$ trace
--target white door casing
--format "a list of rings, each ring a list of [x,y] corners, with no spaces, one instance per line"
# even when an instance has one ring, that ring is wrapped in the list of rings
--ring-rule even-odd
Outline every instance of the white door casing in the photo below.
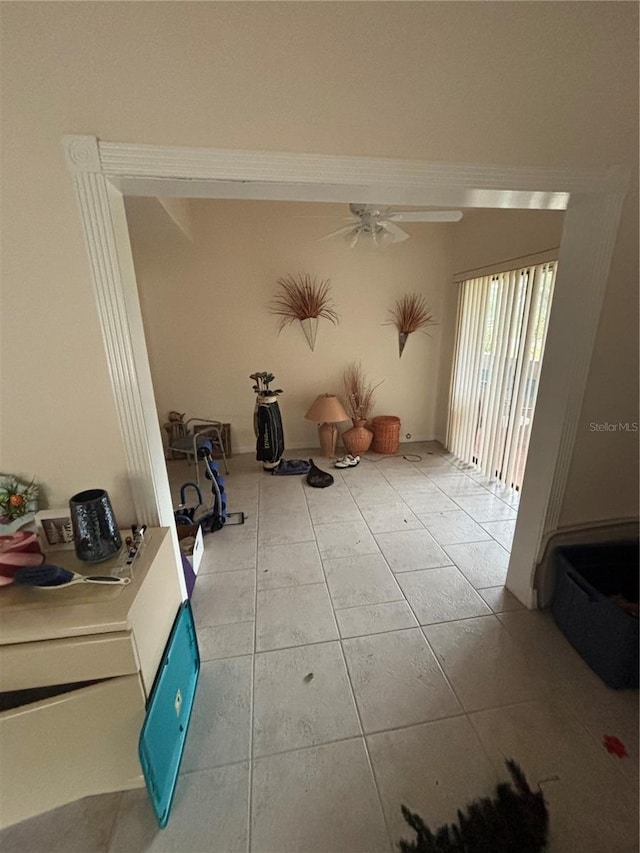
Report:
[[[527,467],[507,578],[508,588],[529,608],[537,605],[533,578],[545,537],[556,528],[563,497],[622,204],[630,174],[626,167],[579,169],[451,164],[371,158],[203,149],[106,142],[83,134],[63,137],[65,157],[74,182],[117,412],[123,437],[136,514],[140,524],[172,526],[173,512],[153,391],[122,195],[352,202],[511,209],[566,209],[555,292],[528,458],[534,463]],[[571,346],[567,346],[565,330],[571,328]]]

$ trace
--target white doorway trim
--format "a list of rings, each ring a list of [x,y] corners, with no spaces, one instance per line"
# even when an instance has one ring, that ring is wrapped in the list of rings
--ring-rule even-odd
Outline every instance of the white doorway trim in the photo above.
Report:
[[[451,164],[386,159],[187,148],[103,142],[92,136],[76,135],[63,137],[66,161],[73,178],[90,265],[107,360],[124,443],[135,508],[140,523],[171,526],[173,515],[122,195],[134,195],[350,202],[514,209],[566,209],[556,286],[529,452],[529,456],[508,573],[507,585],[526,606],[536,607],[535,570],[545,540],[557,527],[622,204],[630,174],[624,167],[582,169]]]

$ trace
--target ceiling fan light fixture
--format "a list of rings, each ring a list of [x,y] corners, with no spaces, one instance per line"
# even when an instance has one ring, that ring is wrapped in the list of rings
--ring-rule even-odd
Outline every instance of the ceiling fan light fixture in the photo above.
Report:
[[[354,248],[360,241],[370,243],[377,247],[383,247],[408,240],[410,235],[395,223],[400,222],[458,222],[462,217],[462,211],[393,211],[388,207],[377,205],[370,205],[359,203],[350,203],[349,208],[351,215],[350,224],[319,239],[324,240],[340,235]]]
[[[357,244],[364,245],[371,245],[381,248],[392,244],[398,241],[388,230],[380,225],[374,228],[367,228],[360,226],[356,226],[343,235],[346,242],[349,243],[350,248],[354,248]]]

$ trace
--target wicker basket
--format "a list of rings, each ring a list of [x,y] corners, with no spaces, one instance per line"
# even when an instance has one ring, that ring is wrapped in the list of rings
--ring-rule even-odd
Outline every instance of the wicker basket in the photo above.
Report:
[[[342,439],[344,446],[348,453],[354,456],[363,454],[367,452],[371,446],[373,439],[373,432],[365,426],[366,422],[364,419],[354,420],[353,427],[342,434]]]
[[[400,418],[393,416],[376,416],[371,422],[374,435],[372,446],[371,448],[373,452],[384,454],[394,454],[398,452],[401,423]]]

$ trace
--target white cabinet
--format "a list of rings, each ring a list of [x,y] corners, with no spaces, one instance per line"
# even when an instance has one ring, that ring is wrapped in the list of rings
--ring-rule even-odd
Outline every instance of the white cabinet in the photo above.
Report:
[[[145,714],[145,705],[172,625],[182,600],[169,529],[155,528],[146,530],[144,548],[132,567],[132,581],[128,586],[108,587],[86,584],[53,591],[13,586],[0,589],[0,727],[0,826],[5,826],[88,795],[142,786],[143,779],[137,753],[138,738]],[[96,573],[96,567],[78,562],[72,552],[56,552],[50,561],[87,574]],[[100,564],[100,572],[109,571],[116,559]]]

